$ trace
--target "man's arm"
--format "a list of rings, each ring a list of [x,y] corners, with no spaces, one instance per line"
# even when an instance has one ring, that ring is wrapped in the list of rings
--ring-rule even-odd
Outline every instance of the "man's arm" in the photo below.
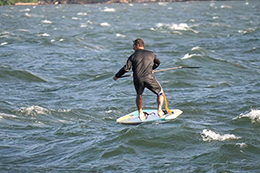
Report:
[[[158,59],[156,55],[153,56],[155,56],[154,61],[153,70],[157,68],[160,64],[160,60]]]
[[[118,72],[113,78],[115,80],[116,80],[130,70],[132,66],[132,61],[131,63],[130,57],[127,61],[125,66],[121,68]]]

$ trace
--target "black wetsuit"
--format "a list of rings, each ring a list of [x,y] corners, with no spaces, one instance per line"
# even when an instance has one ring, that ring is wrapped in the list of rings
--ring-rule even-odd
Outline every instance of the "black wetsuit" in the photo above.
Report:
[[[117,78],[121,76],[125,73],[129,71],[132,67],[134,83],[137,94],[140,95],[143,93],[145,87],[146,87],[153,92],[158,95],[160,95],[162,91],[162,88],[158,81],[153,77],[152,71],[157,68],[160,64],[160,61],[153,52],[147,50],[141,49],[139,49],[134,52],[128,59],[125,66],[119,70],[119,72],[115,75]]]

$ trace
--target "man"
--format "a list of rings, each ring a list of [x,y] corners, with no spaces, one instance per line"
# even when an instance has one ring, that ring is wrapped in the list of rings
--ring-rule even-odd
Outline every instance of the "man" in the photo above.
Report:
[[[142,39],[139,38],[133,41],[133,50],[135,51],[128,59],[125,66],[119,70],[117,74],[112,79],[116,80],[131,69],[132,67],[134,84],[137,95],[136,96],[136,103],[139,113],[139,119],[144,122],[147,118],[147,113],[143,112],[142,109],[142,95],[145,88],[147,88],[151,91],[157,95],[158,112],[158,116],[162,119],[165,115],[165,114],[162,110],[163,103],[164,99],[163,94],[164,96],[163,90],[159,82],[154,78],[153,74],[153,70],[157,68],[160,64],[160,61],[153,52],[144,49],[145,45]]]

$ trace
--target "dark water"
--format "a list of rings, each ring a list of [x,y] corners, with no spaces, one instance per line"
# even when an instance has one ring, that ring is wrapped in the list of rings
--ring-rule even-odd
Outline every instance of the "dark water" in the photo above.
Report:
[[[259,102],[260,74],[260,22],[260,1],[168,3],[134,4],[108,4],[45,6],[0,6],[0,152],[0,172],[235,172],[260,172],[260,106]],[[146,48],[155,52],[162,62],[159,69],[181,66],[198,66],[203,67],[198,69],[182,69],[156,73],[156,77],[161,83],[167,96],[169,107],[181,109],[184,113],[175,121],[163,124],[151,124],[135,126],[127,126],[116,124],[116,118],[135,110],[135,93],[131,78],[126,78],[116,81],[112,80],[113,75],[123,66],[127,58],[132,52],[132,41],[140,36],[146,42]],[[156,108],[155,95],[145,90],[143,108]]]

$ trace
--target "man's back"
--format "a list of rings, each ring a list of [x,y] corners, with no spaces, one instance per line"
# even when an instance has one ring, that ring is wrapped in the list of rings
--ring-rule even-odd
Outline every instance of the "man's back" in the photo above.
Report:
[[[132,67],[133,73],[135,79],[143,78],[147,76],[152,74],[152,70],[159,66],[160,62],[159,60],[153,52],[147,50],[141,49],[138,50],[129,57],[129,59],[132,63]]]

